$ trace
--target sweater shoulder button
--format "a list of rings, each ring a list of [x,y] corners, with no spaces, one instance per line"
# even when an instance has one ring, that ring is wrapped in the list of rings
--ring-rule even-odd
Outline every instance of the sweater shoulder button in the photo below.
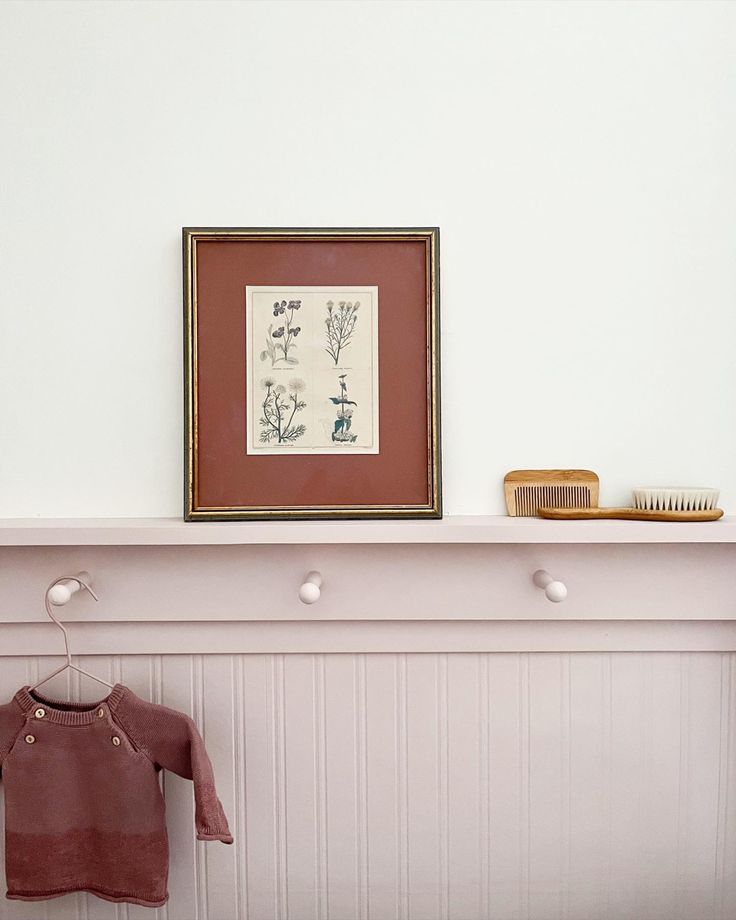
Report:
[[[39,708],[36,709],[34,714],[36,718],[42,718],[46,715],[45,709],[39,707]]]
[[[118,746],[119,746],[121,742],[119,737],[117,736],[113,736],[111,740],[112,740],[113,745]]]
[[[31,734],[25,735],[25,739],[26,743],[30,744],[34,743],[36,739],[34,738],[36,737]]]

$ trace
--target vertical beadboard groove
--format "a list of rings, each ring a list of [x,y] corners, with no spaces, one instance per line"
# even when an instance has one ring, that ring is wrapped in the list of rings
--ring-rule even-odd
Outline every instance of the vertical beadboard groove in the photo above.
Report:
[[[490,784],[490,705],[489,655],[481,652],[478,656],[479,690],[479,703],[478,707],[479,719],[478,731],[479,735],[479,800],[480,814],[478,843],[480,860],[479,898],[478,911],[480,919],[489,917],[491,908],[490,887],[490,843],[491,835]]]
[[[726,892],[726,857],[727,823],[730,810],[729,793],[729,770],[733,756],[732,743],[733,735],[731,723],[732,715],[731,709],[732,655],[728,653],[722,653],[720,657],[721,661],[721,692],[719,722],[719,757],[715,876],[714,880],[716,915],[717,920],[727,920],[725,900]]]
[[[65,695],[67,699],[73,699],[72,682],[72,677],[76,673],[68,669],[66,671],[62,672],[65,683],[65,690],[63,695]],[[71,661],[74,665],[78,663],[78,656],[71,655]]]
[[[724,850],[724,867],[730,865],[730,860],[736,860],[736,850],[734,846],[733,817],[733,788],[732,784],[736,778],[736,769],[733,720],[736,715],[736,654],[728,653],[728,699],[727,716],[729,727],[729,750],[727,784],[729,792],[725,803],[724,824],[728,830]],[[724,914],[732,917],[736,915],[736,891],[733,870],[729,873],[724,872]],[[730,883],[730,901],[727,900],[727,890],[726,885],[727,879]]]
[[[396,679],[395,684],[396,764],[396,794],[397,883],[397,893],[396,914],[397,920],[409,920],[409,826],[408,803],[408,728],[407,655],[402,653],[395,656]]]
[[[686,860],[686,852],[689,836],[687,823],[689,779],[688,775],[689,755],[689,731],[690,657],[688,653],[679,653],[680,686],[679,701],[680,708],[678,782],[677,823],[676,859],[676,873],[678,893],[678,917],[682,920],[689,920],[683,912],[687,905],[685,898],[685,889],[687,885],[687,878],[683,876],[683,866]]]
[[[603,655],[602,691],[603,695],[602,706],[603,745],[602,758],[602,771],[604,775],[604,822],[606,830],[605,839],[605,858],[603,870],[602,889],[601,920],[616,920],[610,916],[610,900],[614,882],[612,871],[613,808],[612,804],[614,783],[613,768],[613,709],[614,705],[613,660],[610,652]]]
[[[518,675],[519,713],[518,736],[520,772],[519,828],[518,845],[520,870],[518,880],[518,907],[520,920],[529,920],[531,855],[530,839],[531,835],[531,781],[530,748],[531,715],[530,710],[530,662],[529,653],[522,653],[518,658]]]
[[[153,702],[161,705],[164,698],[163,655],[155,655],[153,658],[154,666],[153,673],[154,677],[153,690]],[[168,903],[158,909],[161,915],[160,920],[170,920],[169,915],[169,908]],[[160,779],[162,792],[165,798],[166,782],[166,770],[160,771]]]
[[[230,660],[232,705],[232,731],[234,760],[232,772],[235,834],[237,850],[233,880],[235,888],[235,902],[237,906],[237,920],[247,920],[247,895],[248,887],[246,854],[247,850],[247,830],[245,784],[246,736],[245,711],[245,678],[244,655],[232,655]]]
[[[108,677],[111,683],[123,682],[123,671],[122,656],[118,655],[114,655],[108,659]],[[128,904],[123,903],[115,905],[116,909],[116,920],[129,920],[130,913]],[[81,699],[81,680],[78,680],[76,691],[76,699]],[[77,678],[80,679],[81,675],[75,672]]]
[[[639,708],[641,719],[639,727],[640,735],[637,753],[638,765],[638,825],[637,841],[640,848],[646,852],[648,845],[648,822],[646,816],[647,795],[652,783],[652,772],[650,762],[650,747],[652,731],[651,674],[645,663],[643,656],[637,653],[636,657],[640,667]],[[642,906],[642,914],[648,918],[649,914],[648,893],[646,889],[646,872],[645,859],[640,860],[635,882],[638,898]]]
[[[112,682],[122,682],[123,678],[123,673],[122,656],[117,655],[112,658],[111,667]]]
[[[287,831],[286,796],[286,771],[285,748],[286,729],[285,720],[285,686],[284,655],[278,654],[271,657],[273,770],[274,790],[274,863],[276,871],[276,920],[289,920],[288,891],[288,869],[286,839]]]
[[[108,660],[109,672],[110,683],[122,682],[122,657],[119,655],[114,655]],[[129,920],[130,913],[128,904],[123,903],[115,904],[116,910],[116,920]],[[81,688],[78,684],[76,700],[81,698]],[[78,679],[82,675],[76,674]]]
[[[83,910],[88,912],[87,908],[88,900],[88,895],[83,892],[79,892],[74,896],[76,905],[77,916],[77,920],[82,917]],[[76,671],[72,672],[75,679],[74,684],[74,690],[71,699],[77,700],[81,700],[81,681],[82,675]],[[84,665],[80,665],[78,661],[72,661],[78,666],[84,667]]]
[[[151,655],[148,658],[148,699],[153,702],[160,703],[160,681],[161,677],[160,672],[160,667],[157,673],[156,667],[157,659],[160,663],[161,656]],[[155,914],[156,920],[165,920],[166,916],[166,904],[163,907],[155,908]],[[162,770],[160,775],[164,773]]]
[[[327,789],[327,770],[326,766],[327,752],[326,700],[325,679],[325,656],[320,654],[313,657],[313,721],[314,743],[314,773],[316,781],[315,800],[315,847],[316,911],[317,920],[329,920],[328,831]]]
[[[559,895],[561,920],[568,920],[570,899],[571,837],[571,750],[572,740],[571,717],[571,697],[570,654],[562,654],[560,658],[561,677],[560,682],[560,728],[561,744],[560,749],[561,763],[560,767],[561,783],[561,833],[560,837],[561,871],[562,876]]]
[[[203,655],[190,655],[190,695],[193,717],[201,735],[205,737],[206,728],[204,721]],[[197,920],[208,920],[207,913],[207,851],[200,841],[195,841],[195,858],[194,862]]]
[[[69,699],[78,700],[82,698],[81,692],[82,676],[78,671],[73,671],[69,670],[66,676],[71,677],[74,688],[69,695]],[[74,901],[77,912],[77,920],[80,920],[83,911],[87,910],[87,901],[88,895],[84,891],[79,891],[74,896]],[[85,671],[91,670],[85,665],[79,663],[79,659],[72,655],[72,664],[85,669]],[[115,917],[119,916],[116,910]]]
[[[436,656],[437,678],[437,697],[436,701],[438,730],[437,737],[437,779],[438,851],[439,883],[438,888],[438,909],[440,920],[448,920],[449,914],[449,793],[448,789],[449,769],[448,665],[447,653]]]
[[[370,885],[369,872],[369,861],[367,775],[368,768],[367,749],[367,673],[365,653],[354,656],[354,707],[356,716],[355,737],[355,821],[357,830],[356,853],[356,917],[360,920],[368,920],[370,911],[369,896]]]
[[[150,692],[152,701],[160,706],[163,698],[163,664],[161,655],[152,655],[150,658]]]

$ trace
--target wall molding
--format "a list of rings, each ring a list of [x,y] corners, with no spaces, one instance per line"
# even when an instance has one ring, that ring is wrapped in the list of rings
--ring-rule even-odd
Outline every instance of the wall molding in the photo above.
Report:
[[[736,622],[718,621],[699,622],[685,621],[383,621],[379,622],[302,620],[298,622],[261,621],[257,622],[158,622],[76,623],[69,626],[70,644],[75,655],[245,654],[392,653],[562,652],[663,651],[729,651],[736,648]],[[0,623],[0,647],[6,656],[54,656],[63,653],[62,636],[52,624]]]

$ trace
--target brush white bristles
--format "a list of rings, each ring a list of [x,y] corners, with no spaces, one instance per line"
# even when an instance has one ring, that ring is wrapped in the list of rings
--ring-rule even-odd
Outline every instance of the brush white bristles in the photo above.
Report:
[[[666,488],[634,488],[633,493],[634,507],[638,509],[672,511],[688,511],[711,510],[716,508],[719,496],[719,490],[711,488],[686,488],[668,487]]]

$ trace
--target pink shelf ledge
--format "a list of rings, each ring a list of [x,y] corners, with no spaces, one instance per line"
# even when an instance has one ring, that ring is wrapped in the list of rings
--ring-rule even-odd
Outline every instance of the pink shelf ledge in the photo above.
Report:
[[[504,516],[449,516],[441,520],[412,521],[184,522],[177,518],[57,519],[0,519],[0,546],[160,545],[383,544],[508,544],[736,543],[736,516],[726,516],[717,522],[691,523],[610,521],[552,521],[530,518],[511,518]]]

